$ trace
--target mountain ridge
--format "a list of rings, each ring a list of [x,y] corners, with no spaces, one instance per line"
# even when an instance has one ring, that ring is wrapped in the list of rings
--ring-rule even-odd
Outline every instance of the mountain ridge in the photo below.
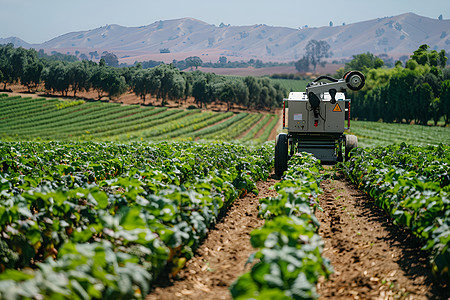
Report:
[[[428,18],[411,13],[405,13],[400,15],[369,20],[344,25],[304,28],[299,29],[261,24],[241,26],[221,25],[217,26],[192,18],[185,18],[157,21],[151,24],[137,27],[127,27],[116,24],[107,25],[89,30],[70,32],[54,38],[40,44],[29,44],[17,37],[0,38],[0,45],[10,42],[25,48],[43,49],[48,52],[55,51],[72,54],[76,51],[87,54],[92,51],[107,51],[115,53],[121,62],[130,63],[152,59],[170,62],[174,59],[180,60],[193,55],[201,57],[203,61],[216,61],[221,56],[226,56],[230,61],[255,59],[284,62],[299,60],[304,54],[307,43],[312,39],[328,41],[334,58],[350,57],[356,54],[370,52],[376,54],[385,54],[397,58],[403,55],[409,55],[421,45],[426,43],[433,49],[444,49],[450,53],[450,20],[441,20]],[[162,49],[169,49],[171,53],[160,53]]]

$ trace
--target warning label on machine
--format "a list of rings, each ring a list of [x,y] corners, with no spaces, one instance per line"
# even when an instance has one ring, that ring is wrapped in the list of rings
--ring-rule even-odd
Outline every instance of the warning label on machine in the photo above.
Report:
[[[332,111],[335,112],[342,112],[342,111],[338,103],[336,103],[336,104]]]

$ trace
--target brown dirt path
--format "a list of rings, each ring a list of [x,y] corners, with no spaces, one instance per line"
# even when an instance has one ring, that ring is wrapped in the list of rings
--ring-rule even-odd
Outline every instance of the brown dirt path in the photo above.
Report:
[[[159,287],[147,296],[146,300],[165,299],[169,300],[176,299],[231,299],[228,287],[242,274],[250,269],[250,265],[244,266],[250,254],[255,252],[250,243],[249,234],[252,230],[262,226],[264,221],[258,217],[258,199],[270,196],[276,196],[276,191],[268,189],[278,180],[270,179],[266,182],[257,182],[259,195],[249,194],[243,198],[236,200],[223,219],[209,233],[203,244],[198,248],[194,257],[187,262],[186,266],[179,274],[177,279],[165,287]]]
[[[448,299],[450,295],[450,288],[440,285],[435,281],[428,265],[427,254],[420,250],[421,245],[415,237],[402,230],[391,222],[389,216],[375,205],[372,199],[357,189],[342,177],[338,177],[322,182],[323,194],[319,196],[320,204],[324,211],[315,213],[321,224],[319,232],[325,243],[323,256],[329,258],[335,271],[328,281],[322,280],[317,287],[322,299]]]

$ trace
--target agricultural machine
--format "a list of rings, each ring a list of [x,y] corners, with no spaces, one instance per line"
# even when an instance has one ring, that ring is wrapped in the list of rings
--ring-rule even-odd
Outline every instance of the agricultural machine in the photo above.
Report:
[[[357,146],[357,136],[344,134],[344,130],[350,128],[350,99],[346,99],[345,94],[346,88],[355,91],[359,90],[364,86],[365,80],[364,75],[357,71],[350,71],[345,74],[342,79],[336,79],[329,76],[320,76],[308,85],[305,92],[290,92],[288,99],[283,100],[283,129],[287,129],[288,133],[281,133],[276,137],[275,156],[275,173],[280,177],[287,168],[288,160],[297,152],[309,152],[324,163],[335,163],[344,159],[343,154],[347,160],[351,150]],[[286,125],[286,109],[287,111],[287,128]],[[347,118],[347,127],[344,126]]]

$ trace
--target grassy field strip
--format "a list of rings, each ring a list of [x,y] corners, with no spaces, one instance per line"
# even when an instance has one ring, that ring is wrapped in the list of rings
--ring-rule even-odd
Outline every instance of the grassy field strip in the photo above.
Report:
[[[193,111],[189,114],[187,114],[181,118],[172,121],[172,122],[161,124],[157,126],[148,129],[143,132],[140,138],[146,140],[151,140],[158,139],[160,135],[171,132],[180,128],[183,128],[192,124],[199,123],[208,119],[212,117],[214,113],[212,112],[203,112],[199,111]]]
[[[185,138],[193,138],[191,139],[199,138],[203,139],[206,136],[220,131],[234,123],[239,121],[244,118],[249,114],[245,113],[239,113],[241,114],[236,114],[222,122],[213,125],[184,135]]]
[[[70,118],[66,113],[65,109],[58,111],[55,106],[55,111],[52,110],[50,114],[46,116],[45,114],[40,114],[33,116],[31,113],[32,118],[20,117],[16,117],[6,124],[11,128],[17,128],[34,126],[29,124],[31,124],[35,122],[39,124],[43,122],[44,124],[56,122],[57,121],[70,119],[71,120],[79,116],[81,116],[100,109],[98,104],[91,104],[93,105],[79,106],[75,106],[66,109],[70,109],[67,114],[70,114]],[[50,121],[50,117],[52,118]]]
[[[27,121],[30,122],[38,122],[44,124],[44,121],[51,119],[56,120],[65,118],[65,115],[78,111],[82,109],[87,109],[96,106],[96,103],[87,103],[83,105],[67,107],[63,109],[55,109],[51,109],[48,113],[44,114],[40,114],[28,116]],[[25,127],[29,126],[25,122],[24,124],[23,119],[14,118],[16,119],[11,119],[7,122],[10,127],[14,124],[15,128]]]
[[[12,130],[11,132],[12,134],[23,133],[25,137],[29,138],[36,137],[51,136],[72,125],[76,124],[78,122],[87,118],[98,118],[98,116],[108,114],[111,110],[112,112],[114,107],[99,106],[101,107],[93,107],[90,109],[76,112],[74,115],[70,115],[65,118],[59,120],[54,122],[45,124],[42,129],[36,124],[30,123],[27,129],[22,128],[17,131]],[[26,118],[25,120],[22,122],[26,122]]]
[[[103,139],[126,140],[132,139],[137,140],[144,136],[143,134],[148,130],[160,126],[165,126],[172,121],[179,120],[188,115],[192,114],[196,114],[200,112],[199,110],[192,110],[188,111],[180,110],[168,110],[162,113],[151,117],[144,123],[140,122],[134,122],[129,124],[125,127],[121,126],[113,130],[109,130],[98,134],[93,134],[92,137]]]
[[[27,104],[14,106],[10,106],[9,105],[7,109],[2,109],[2,112],[9,117],[16,117],[25,116],[29,114],[30,112],[35,113],[39,113],[47,111],[56,109],[56,105],[54,105],[58,102],[53,102],[41,101],[43,102],[30,103],[29,105]]]
[[[119,124],[123,125],[133,123],[139,122],[139,120],[144,120],[148,117],[155,115],[166,110],[160,109],[162,110],[149,109],[143,110],[138,108],[139,111],[133,110],[122,112],[96,120],[91,120],[82,124],[74,124],[71,129],[70,127],[63,131],[60,131],[60,133],[70,133],[72,137],[87,133],[102,132],[117,128],[118,128]],[[116,119],[121,118],[122,121],[118,123]]]
[[[280,116],[276,115],[274,117],[264,130],[263,134],[256,139],[256,140],[260,142],[264,142],[268,140],[274,128],[278,123],[279,119],[279,117]]]
[[[202,139],[211,140],[231,140],[236,138],[253,124],[259,120],[263,116],[258,114],[249,114],[238,122],[235,122],[227,127],[217,132],[212,133],[201,137]]]
[[[271,78],[270,80],[274,83],[278,83],[281,87],[285,88],[288,92],[292,91],[293,92],[299,92],[304,91],[306,90],[306,86],[309,82],[310,81],[303,80],[283,79],[277,79]]]
[[[0,97],[0,108],[14,106],[27,103],[33,102],[32,97],[26,97],[22,98],[19,96],[13,96],[9,97]]]
[[[181,128],[178,129],[168,133],[160,135],[160,136],[156,138],[160,140],[162,139],[166,139],[178,137],[183,137],[187,134],[192,133],[190,132],[195,132],[202,129],[217,123],[228,118],[234,114],[232,112],[228,112],[226,113],[216,113],[211,116],[212,117],[207,119],[202,122],[192,124],[188,126]]]
[[[139,110],[139,107],[134,107],[127,108],[123,111],[122,107],[118,107],[114,109],[103,110],[97,111],[91,114],[80,115],[79,117],[74,119],[68,122],[70,120],[59,120],[59,122],[37,125],[35,129],[40,130],[44,129],[46,130],[54,128],[54,124],[58,124],[60,127],[57,128],[57,132],[63,132],[72,130],[75,128],[91,128],[97,125],[120,116],[127,115],[135,111]]]
[[[50,132],[62,132],[72,130],[74,126],[80,127],[89,123],[91,127],[105,119],[103,118],[109,119],[115,116],[119,113],[123,112],[123,108],[119,106],[115,107],[107,107],[105,108],[99,107],[100,109],[92,111],[92,113],[88,113],[82,114],[75,118],[71,115],[65,117],[58,120],[43,120],[44,125],[39,123],[35,124],[30,123],[29,129],[26,133],[34,136],[39,135],[42,130]],[[126,107],[125,112],[130,111],[134,108],[131,108]],[[139,109],[138,107],[133,109]]]
[[[394,124],[360,121],[352,121],[351,132],[357,135],[361,145],[368,146],[388,145],[394,143],[399,143],[404,142],[417,145],[425,145],[430,144],[437,145],[440,143],[445,143],[450,141],[450,128],[442,127],[401,124]]]
[[[244,142],[255,138],[255,136],[266,124],[267,126],[267,122],[271,119],[272,115],[264,115],[266,116],[262,119],[252,127],[246,132],[241,137],[239,140]]]
[[[13,114],[19,115],[28,110],[33,109],[39,109],[53,107],[53,105],[56,109],[55,103],[60,103],[60,101],[53,99],[38,98],[34,99],[30,98],[25,101],[18,99],[13,102],[6,104],[1,107],[2,111],[4,111],[10,115]],[[2,102],[0,99],[0,103]]]
[[[20,108],[34,105],[37,101],[41,101],[45,98],[38,98],[34,99],[30,97],[22,98],[16,98],[10,97],[12,98],[7,97],[9,98],[0,98],[0,107],[2,110],[15,109],[18,107]],[[52,99],[53,101],[57,101],[58,100]]]
[[[177,110],[157,109],[152,110],[148,110],[145,114],[136,116],[136,118],[124,119],[123,122],[112,122],[103,126],[89,129],[82,134],[87,135],[91,138],[93,137],[101,139],[107,138],[124,133],[154,126],[163,122],[169,119],[175,118],[174,115],[179,115],[182,113]]]

